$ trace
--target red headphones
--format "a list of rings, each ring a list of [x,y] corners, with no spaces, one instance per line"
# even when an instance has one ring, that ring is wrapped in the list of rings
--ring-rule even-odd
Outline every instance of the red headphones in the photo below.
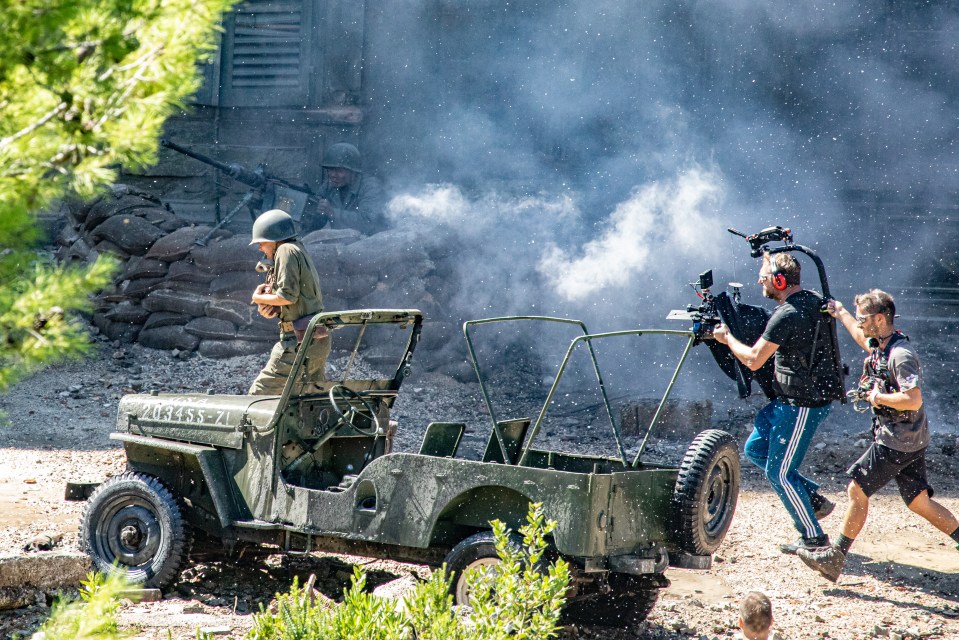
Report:
[[[788,286],[785,274],[781,271],[775,270],[770,275],[771,280],[773,288],[778,291],[784,291]]]

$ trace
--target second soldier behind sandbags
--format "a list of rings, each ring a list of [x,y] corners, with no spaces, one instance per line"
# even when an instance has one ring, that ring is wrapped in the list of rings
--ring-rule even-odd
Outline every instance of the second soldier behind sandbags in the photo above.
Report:
[[[319,202],[315,207],[304,212],[302,226],[304,233],[327,227],[337,229],[352,228],[370,236],[385,228],[385,200],[381,183],[374,177],[363,172],[361,152],[353,145],[348,143],[335,143],[326,150],[322,164],[325,178],[315,195]]]

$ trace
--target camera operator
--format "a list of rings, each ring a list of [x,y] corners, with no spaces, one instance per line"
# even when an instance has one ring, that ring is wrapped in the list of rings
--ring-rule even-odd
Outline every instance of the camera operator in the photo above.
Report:
[[[894,327],[895,303],[889,294],[877,288],[855,297],[856,313],[855,317],[837,301],[829,301],[829,313],[840,320],[860,346],[870,354],[864,361],[862,386],[872,410],[873,442],[865,453],[847,472],[851,479],[848,488],[849,503],[840,534],[834,545],[816,550],[801,550],[797,553],[805,563],[833,582],[837,581],[850,548],[866,521],[870,497],[892,480],[896,481],[902,498],[909,508],[959,543],[959,522],[949,510],[932,499],[933,491],[926,478],[925,452],[930,440],[927,418],[923,407],[921,362],[909,339]]]
[[[754,422],[754,428],[744,447],[746,457],[764,472],[802,537],[795,542],[779,545],[783,553],[795,554],[798,548],[814,549],[828,545],[828,538],[821,529],[819,519],[831,513],[835,505],[818,493],[818,484],[800,474],[799,469],[814,434],[829,412],[831,399],[821,388],[821,376],[816,375],[823,367],[832,366],[832,353],[822,312],[823,299],[818,293],[802,288],[800,282],[801,266],[794,256],[784,252],[763,255],[758,281],[765,297],[775,300],[779,305],[769,319],[762,335],[753,346],[747,345],[736,339],[723,324],[713,330],[716,340],[727,345],[734,356],[751,370],[756,371],[774,354],[775,379],[782,393],[759,411]]]

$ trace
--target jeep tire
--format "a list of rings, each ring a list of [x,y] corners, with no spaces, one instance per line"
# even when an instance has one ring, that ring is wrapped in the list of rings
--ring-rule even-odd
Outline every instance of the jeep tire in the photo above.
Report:
[[[176,580],[190,550],[190,531],[182,516],[181,511],[172,493],[158,478],[138,472],[127,472],[105,481],[91,496],[84,515],[81,531],[81,544],[92,558],[96,570],[107,574],[126,573],[131,581],[152,588],[164,588]]]
[[[677,543],[682,550],[693,555],[708,555],[713,553],[720,545],[731,524],[738,499],[740,480],[740,461],[738,447],[733,437],[725,431],[712,429],[701,432],[693,441],[687,450],[680,466],[673,497],[674,530],[677,536]]]
[[[490,531],[478,533],[466,538],[459,543],[450,551],[445,560],[447,577],[450,581],[450,592],[453,596],[455,605],[469,605],[469,595],[466,574],[469,569],[482,569],[499,564],[501,560],[498,555],[495,546],[495,535]],[[516,549],[521,548],[522,538],[515,533],[510,535],[509,542]]]

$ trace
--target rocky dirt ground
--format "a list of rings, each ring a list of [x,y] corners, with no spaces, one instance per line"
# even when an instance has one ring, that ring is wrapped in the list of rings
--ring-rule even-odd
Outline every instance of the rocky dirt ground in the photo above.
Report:
[[[738,600],[751,589],[763,590],[773,599],[777,630],[787,638],[959,638],[959,554],[946,537],[906,510],[892,487],[874,498],[867,527],[855,545],[844,574],[835,586],[805,568],[798,559],[780,554],[778,544],[796,537],[786,515],[759,472],[744,465],[742,494],[734,523],[709,572],[670,570],[671,582],[647,622],[626,628],[564,627],[560,638],[728,638],[735,632]],[[0,409],[7,415],[0,430],[0,555],[14,554],[39,533],[64,533],[58,549],[75,550],[83,504],[62,501],[65,480],[101,480],[124,469],[123,453],[109,438],[118,399],[127,392],[154,388],[165,392],[207,389],[229,393],[242,392],[260,365],[261,356],[216,360],[100,342],[96,356],[83,362],[56,366],[21,383],[0,398]],[[386,561],[316,553],[306,557],[252,557],[237,563],[198,562],[183,572],[180,583],[157,603],[124,603],[120,620],[133,637],[147,639],[195,637],[196,628],[215,629],[225,637],[239,638],[252,622],[251,612],[289,586],[294,576],[318,575],[318,588],[335,599],[349,583],[353,565],[362,564],[369,573],[369,584],[394,595],[429,572],[423,567]],[[959,514],[959,474],[955,416],[959,403],[951,381],[957,358],[950,339],[933,334],[923,341],[930,399],[936,405],[937,432],[929,452],[930,476],[942,502]],[[477,387],[437,374],[412,376],[393,414],[401,424],[397,448],[415,448],[427,420],[483,417]],[[841,506],[823,525],[833,533],[840,523],[845,483],[843,471],[865,447],[867,419],[846,406],[835,409],[818,435],[804,468],[823,483],[823,491]],[[50,612],[43,597],[34,606],[0,613],[0,638],[29,631]],[[759,400],[743,403],[716,424],[743,438]],[[687,441],[657,442],[651,454],[669,458],[681,456]],[[466,449],[478,447],[485,437],[472,427],[463,442]]]

